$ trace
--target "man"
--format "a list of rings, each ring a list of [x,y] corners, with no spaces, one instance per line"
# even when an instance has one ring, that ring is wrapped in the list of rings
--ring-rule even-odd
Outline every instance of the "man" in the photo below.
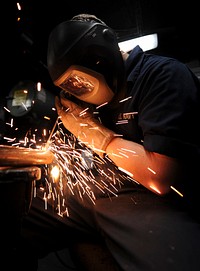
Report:
[[[138,45],[127,55],[120,52],[115,32],[103,22],[93,15],[85,14],[80,14],[54,28],[49,38],[48,51],[48,69],[54,84],[62,89],[60,97],[56,99],[56,105],[57,111],[66,130],[74,135],[82,146],[91,150],[94,160],[98,158],[104,162],[104,175],[96,173],[94,185],[103,181],[103,175],[108,185],[112,175],[119,176],[124,172],[128,175],[116,185],[116,194],[106,193],[94,189],[96,196],[94,205],[88,198],[83,200],[77,193],[66,196],[71,215],[62,218],[59,222],[63,231],[66,226],[66,234],[62,241],[67,247],[69,243],[67,235],[72,237],[72,231],[76,231],[70,241],[74,242],[78,239],[103,240],[116,263],[119,270],[191,270],[196,271],[200,269],[199,248],[200,234],[198,215],[194,208],[198,206],[199,171],[198,167],[200,159],[199,132],[198,128],[200,101],[200,88],[198,80],[186,65],[174,59],[144,53]],[[128,176],[132,178],[134,182],[129,181]]]
[[[80,108],[71,101],[61,98],[61,105],[57,99],[56,103],[59,115],[61,115],[64,126],[96,152],[108,155],[116,165],[132,173],[135,179],[141,184],[156,194],[163,195],[172,191],[171,187],[177,188],[183,184],[185,166],[190,166],[190,162],[193,158],[192,168],[199,156],[199,136],[197,125],[199,114],[199,81],[186,66],[173,59],[165,58],[159,56],[145,55],[140,48],[136,47],[124,65],[122,56],[119,50],[114,32],[101,21],[96,22],[94,18],[86,15],[75,16],[71,21],[62,23],[52,32],[49,42],[48,66],[51,77],[55,84],[80,100],[99,106],[107,102],[109,106],[103,106],[102,112],[108,114],[100,120],[108,127],[103,126],[95,121],[93,115],[80,117],[79,113],[85,108]],[[88,127],[79,128],[83,121],[88,122]],[[184,191],[184,187],[179,190],[185,196],[188,191]],[[126,119],[126,123],[119,125],[119,121]],[[66,113],[62,106],[69,109]],[[123,149],[124,155],[118,155]],[[98,130],[90,129],[98,126]],[[125,82],[125,73],[127,77]]]

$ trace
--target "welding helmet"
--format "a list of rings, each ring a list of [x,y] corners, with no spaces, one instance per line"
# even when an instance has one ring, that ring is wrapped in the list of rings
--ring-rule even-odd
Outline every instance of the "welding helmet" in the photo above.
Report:
[[[58,86],[82,100],[96,104],[100,97],[108,95],[106,99],[110,100],[114,94],[120,90],[123,84],[125,71],[124,63],[118,44],[117,37],[114,31],[103,22],[92,15],[89,15],[85,18],[80,20],[78,15],[69,20],[61,23],[54,28],[50,34],[48,42],[47,63],[49,73],[55,85]],[[108,87],[107,91],[105,90],[106,84]]]

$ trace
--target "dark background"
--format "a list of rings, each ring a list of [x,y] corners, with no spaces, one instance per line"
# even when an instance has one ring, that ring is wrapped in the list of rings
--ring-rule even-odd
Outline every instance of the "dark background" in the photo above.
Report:
[[[9,144],[4,138],[4,136],[15,137],[20,139],[24,137],[29,129],[35,126],[44,128],[46,124],[38,112],[39,111],[47,115],[48,103],[45,108],[39,104],[37,108],[33,110],[33,114],[27,115],[23,118],[14,121],[15,126],[11,129],[9,125],[12,116],[7,113],[4,108],[8,95],[13,88],[19,81],[28,80],[36,82],[40,81],[47,92],[56,95],[58,90],[53,84],[49,76],[46,66],[46,58],[48,38],[52,28],[62,21],[67,20],[79,13],[91,13],[96,15],[117,31],[121,41],[130,36],[135,37],[146,34],[158,33],[158,37],[159,47],[152,53],[175,57],[183,62],[188,64],[200,78],[200,69],[199,12],[198,1],[154,0],[70,0],[25,0],[19,2],[22,9],[18,10],[16,1],[12,0],[5,0],[1,2],[0,37],[1,47],[0,63],[1,67],[0,71],[1,75],[0,96],[0,144]],[[55,254],[40,263],[41,270],[58,270],[52,262],[55,258]],[[54,118],[47,127],[51,130],[55,122]],[[18,134],[14,129],[16,126],[20,128]]]

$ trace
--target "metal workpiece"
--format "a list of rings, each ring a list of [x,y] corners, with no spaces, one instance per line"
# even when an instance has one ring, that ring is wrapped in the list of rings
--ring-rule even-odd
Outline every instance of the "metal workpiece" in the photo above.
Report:
[[[44,150],[27,148],[19,147],[12,146],[0,145],[0,167],[9,166],[9,167],[16,166],[30,166],[35,165],[50,164],[52,163],[54,158],[54,154],[49,150]]]

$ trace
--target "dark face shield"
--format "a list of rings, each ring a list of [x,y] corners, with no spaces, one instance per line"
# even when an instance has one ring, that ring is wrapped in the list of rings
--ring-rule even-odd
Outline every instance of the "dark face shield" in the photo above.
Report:
[[[94,71],[84,67],[80,66],[73,65],[63,73],[54,83],[56,85],[63,89],[64,91],[68,92],[74,96],[81,100],[92,104],[99,105],[106,102],[110,102],[113,97],[114,94],[107,84],[105,80],[104,76]]]

